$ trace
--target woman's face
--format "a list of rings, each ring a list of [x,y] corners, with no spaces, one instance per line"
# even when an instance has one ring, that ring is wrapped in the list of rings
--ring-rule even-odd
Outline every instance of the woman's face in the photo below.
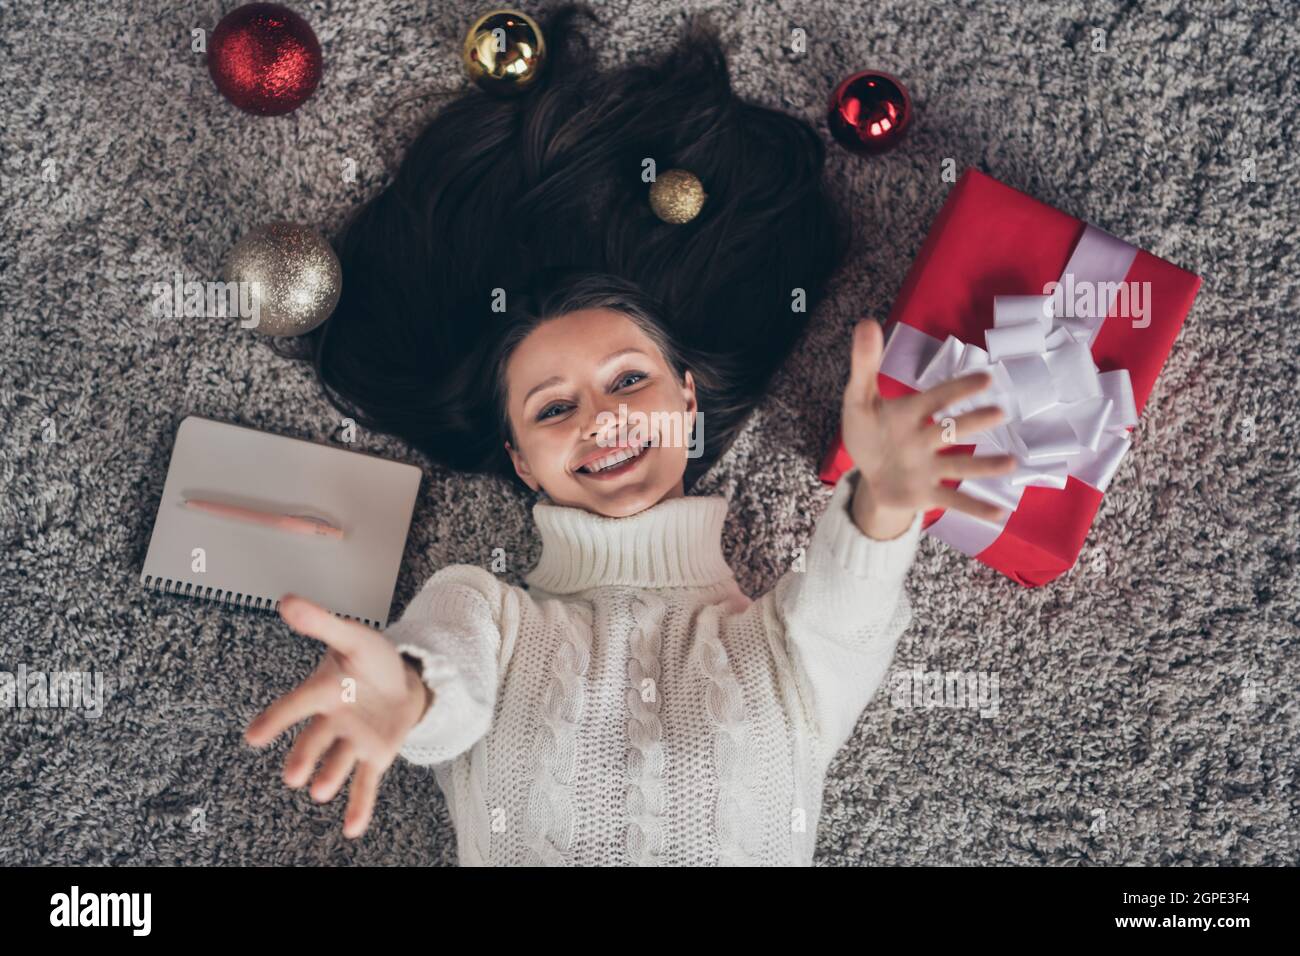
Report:
[[[519,476],[531,489],[544,491],[554,503],[613,517],[632,515],[666,498],[681,496],[691,434],[697,411],[693,376],[687,371],[680,385],[656,344],[627,315],[608,309],[587,309],[549,320],[534,329],[513,352],[506,369],[508,411],[517,445],[505,444]],[[590,474],[583,466],[597,467],[607,456],[625,454],[628,448],[640,450],[635,458],[602,474]]]

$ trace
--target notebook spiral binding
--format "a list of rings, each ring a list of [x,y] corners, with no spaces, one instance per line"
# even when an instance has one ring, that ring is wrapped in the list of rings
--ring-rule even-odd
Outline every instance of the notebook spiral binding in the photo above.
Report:
[[[194,582],[143,575],[142,582],[144,587],[152,592],[184,597],[190,597],[217,603],[226,608],[267,612],[278,612],[280,600],[254,595],[249,595],[198,585]],[[336,616],[357,621],[373,628],[379,628],[379,621],[333,612]]]

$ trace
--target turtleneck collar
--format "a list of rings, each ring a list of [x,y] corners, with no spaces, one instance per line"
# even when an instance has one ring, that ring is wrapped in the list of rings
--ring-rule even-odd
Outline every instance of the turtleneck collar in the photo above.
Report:
[[[645,588],[710,587],[734,580],[734,575],[723,554],[721,538],[729,501],[721,495],[686,496],[665,499],[633,515],[615,518],[541,500],[533,505],[533,516],[542,541],[542,553],[536,566],[523,577],[527,584],[557,595],[577,592],[603,585],[619,585]]]

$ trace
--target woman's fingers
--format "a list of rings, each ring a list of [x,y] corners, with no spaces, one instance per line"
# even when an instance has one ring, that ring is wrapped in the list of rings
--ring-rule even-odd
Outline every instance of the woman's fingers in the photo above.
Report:
[[[929,417],[958,401],[983,391],[992,383],[992,376],[986,372],[975,372],[946,382],[911,397],[922,417]]]
[[[951,419],[944,419],[930,426],[936,448],[956,443],[963,438],[983,432],[1002,423],[1005,418],[1005,411],[1000,406],[988,406],[963,414]]]
[[[251,722],[245,732],[245,739],[251,746],[260,747],[269,743],[290,727],[311,716],[327,711],[335,701],[339,692],[337,684],[327,677],[315,675],[276,700]]]
[[[1012,455],[972,456],[953,454],[939,456],[938,468],[940,477],[951,479],[963,479],[1005,475],[1015,470],[1017,459]]]
[[[866,400],[875,395],[878,375],[883,347],[883,333],[879,323],[871,319],[863,319],[856,324],[853,331],[850,378],[846,389],[855,400]]]
[[[344,822],[344,836],[354,838],[361,836],[368,827],[376,800],[378,787],[382,772],[368,761],[361,761],[357,765],[350,789],[350,795]]]
[[[345,656],[352,654],[362,645],[370,629],[356,622],[341,618],[317,604],[297,595],[287,594],[280,600],[279,614],[291,628],[299,633],[316,638]]]
[[[284,769],[284,783],[293,788],[299,788],[306,784],[319,759],[329,748],[337,736],[337,728],[331,720],[318,716],[299,734],[285,762]]]
[[[940,486],[935,491],[936,503],[942,508],[955,510],[989,522],[997,522],[1001,520],[1004,514],[1004,509],[955,490],[946,486]]]
[[[321,768],[312,782],[311,797],[318,802],[327,802],[335,797],[346,781],[356,762],[357,755],[354,747],[345,739],[340,737],[334,743],[323,759]]]

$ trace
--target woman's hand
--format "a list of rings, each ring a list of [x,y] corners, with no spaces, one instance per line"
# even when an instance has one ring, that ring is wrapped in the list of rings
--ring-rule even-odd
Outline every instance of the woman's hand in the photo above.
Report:
[[[937,508],[954,509],[988,521],[1000,520],[1002,509],[942,484],[942,479],[961,479],[1005,474],[1015,469],[1016,459],[1009,455],[979,457],[939,454],[959,439],[996,426],[1004,420],[1004,412],[996,406],[978,409],[935,424],[930,417],[961,399],[971,396],[991,385],[991,376],[981,372],[954,379],[921,393],[887,401],[878,393],[877,380],[883,348],[883,332],[876,321],[864,318],[855,325],[850,379],[844,393],[841,431],[846,450],[862,474],[852,505],[855,522],[867,536],[879,539],[895,538],[910,526],[917,511]]]
[[[286,759],[283,780],[292,788],[304,787],[320,759],[323,763],[310,792],[319,803],[333,799],[355,767],[344,825],[344,836],[359,837],[369,826],[381,778],[396,758],[409,730],[421,719],[429,702],[429,692],[416,672],[384,635],[355,621],[344,619],[301,597],[287,594],[280,602],[280,615],[295,631],[319,639],[328,649],[317,670],[295,689],[279,698],[250,723],[244,737],[255,748],[267,745],[291,726],[307,718],[315,718],[298,736]]]

